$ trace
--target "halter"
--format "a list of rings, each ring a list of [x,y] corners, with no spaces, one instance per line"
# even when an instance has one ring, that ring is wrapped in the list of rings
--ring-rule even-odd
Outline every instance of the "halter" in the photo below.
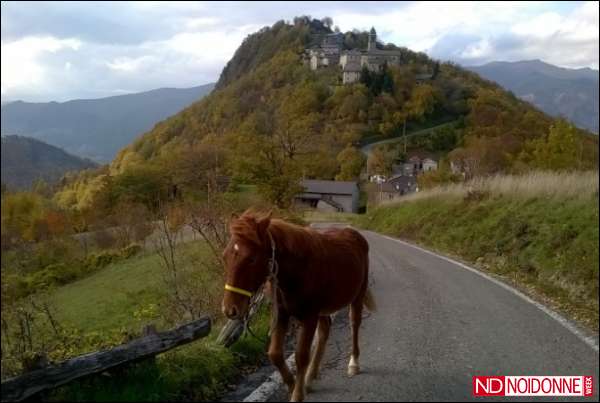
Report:
[[[275,253],[276,247],[271,233],[267,229],[267,233],[269,237],[271,246],[271,257],[268,262],[269,268],[269,275],[267,280],[271,280],[274,286],[276,286],[276,279],[278,270],[278,266],[275,257]],[[253,298],[253,293],[247,290],[240,288],[227,284],[225,284],[225,290],[246,296],[246,297]]]
[[[226,284],[224,289],[250,298],[249,305],[244,317],[240,320],[242,328],[242,334],[249,334],[261,342],[267,343],[267,340],[263,340],[254,334],[250,327],[250,320],[258,310],[262,303],[264,298],[263,287],[259,287],[259,292],[255,293]],[[278,320],[278,271],[279,267],[275,257],[276,246],[271,233],[267,230],[271,245],[271,257],[268,262],[269,268],[269,274],[266,281],[271,281],[272,290],[271,307],[272,311],[270,329],[269,333],[271,333]]]

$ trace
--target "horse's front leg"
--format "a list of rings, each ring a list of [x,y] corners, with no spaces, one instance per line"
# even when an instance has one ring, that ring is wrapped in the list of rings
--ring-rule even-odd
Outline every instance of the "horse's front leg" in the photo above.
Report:
[[[311,347],[318,321],[318,315],[314,316],[301,321],[301,328],[295,355],[296,366],[297,370],[295,384],[291,399],[292,402],[303,401],[305,393],[305,379],[307,368],[309,364]]]
[[[279,312],[277,320],[271,336],[271,339],[268,354],[269,358],[272,363],[279,371],[285,384],[288,386],[288,390],[291,395],[294,385],[294,377],[287,365],[284,356],[284,346],[285,338],[289,324],[289,315]]]

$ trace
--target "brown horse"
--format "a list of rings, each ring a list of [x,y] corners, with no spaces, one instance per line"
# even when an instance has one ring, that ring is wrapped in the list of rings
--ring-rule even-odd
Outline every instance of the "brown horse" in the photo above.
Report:
[[[226,271],[226,281],[222,312],[230,319],[241,319],[248,309],[250,297],[268,280],[273,304],[271,339],[268,354],[271,361],[278,369],[291,394],[291,401],[302,401],[305,393],[305,386],[317,376],[331,324],[329,315],[349,305],[352,334],[352,348],[348,371],[349,377],[359,372],[358,331],[361,323],[363,304],[370,310],[374,310],[374,302],[368,288],[368,243],[361,234],[351,228],[335,229],[322,233],[285,222],[281,220],[246,211],[241,217],[233,216],[230,225],[230,241],[224,252]],[[283,345],[291,316],[301,324],[295,356],[297,371],[295,380],[284,359]],[[318,326],[318,343],[310,360],[310,348]]]

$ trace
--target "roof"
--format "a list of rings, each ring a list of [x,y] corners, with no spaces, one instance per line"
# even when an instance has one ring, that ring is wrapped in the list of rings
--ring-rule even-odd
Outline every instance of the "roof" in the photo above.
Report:
[[[413,176],[409,176],[401,174],[397,175],[395,175],[389,178],[388,178],[387,182],[401,182],[414,183],[415,181],[415,177]]]
[[[433,74],[429,73],[419,73],[421,74],[416,74],[415,77],[416,80],[427,80],[432,78],[433,76]]]
[[[360,72],[362,69],[360,63],[354,62],[347,62],[344,66],[343,71],[346,72]]]
[[[386,192],[399,192],[404,189],[414,187],[416,186],[416,181],[415,177],[402,175],[397,175],[390,178],[385,182],[381,184],[381,191]]]
[[[397,50],[389,50],[375,49],[371,49],[373,50],[368,50],[364,52],[365,54],[370,55],[392,56],[399,56],[399,58],[402,54],[402,52]]]
[[[300,185],[305,188],[305,193],[337,194],[352,195],[357,191],[357,182],[349,181],[340,181],[318,180],[303,180]]]

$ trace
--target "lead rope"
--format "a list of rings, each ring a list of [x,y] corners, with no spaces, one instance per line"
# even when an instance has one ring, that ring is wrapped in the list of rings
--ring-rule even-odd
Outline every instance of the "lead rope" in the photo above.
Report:
[[[276,258],[275,260],[276,245],[272,236],[271,232],[267,230],[269,237],[271,245],[271,258],[269,262],[269,271],[268,280],[271,284],[272,298],[272,310],[271,319],[270,330],[269,334],[271,334],[277,323],[278,319],[278,292],[279,288],[278,283],[278,272],[279,268]]]

